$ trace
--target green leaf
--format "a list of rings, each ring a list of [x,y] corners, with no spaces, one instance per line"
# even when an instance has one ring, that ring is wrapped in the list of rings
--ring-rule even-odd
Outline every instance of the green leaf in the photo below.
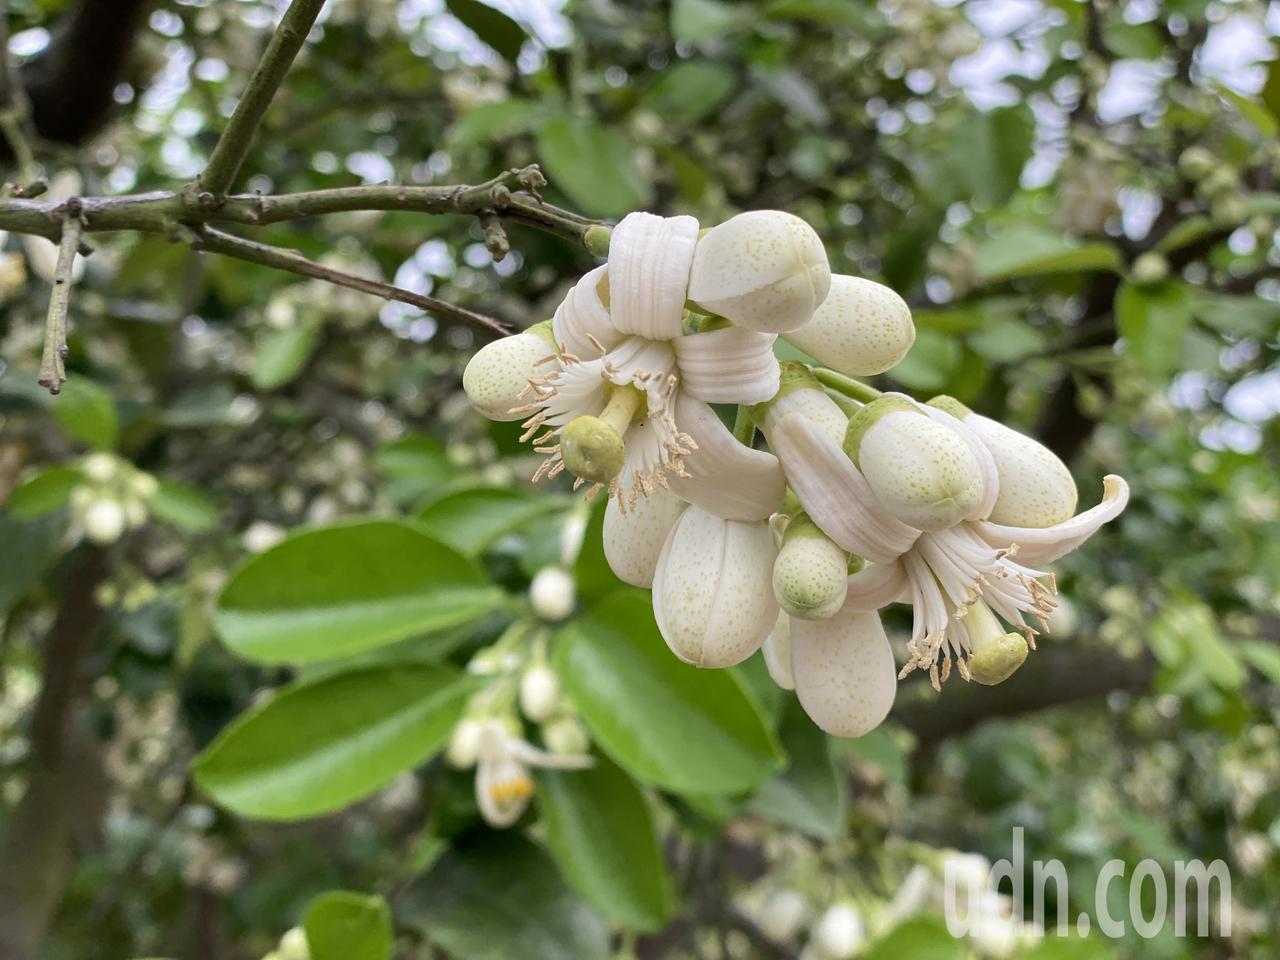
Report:
[[[633,930],[654,931],[664,926],[671,909],[670,882],[651,811],[639,787],[619,767],[599,756],[594,766],[586,771],[546,771],[540,774],[536,796],[547,832],[546,841],[568,882],[581,896],[608,917]]]
[[[774,0],[763,8],[762,15],[772,19],[785,19],[806,20],[822,24],[836,24],[850,26],[864,33],[881,33],[885,25],[873,5],[853,0]]]
[[[1007,231],[982,243],[976,251],[976,269],[983,278],[990,281],[1053,273],[1093,271],[1119,271],[1121,264],[1120,254],[1111,244],[1099,242],[1081,245],[1061,235],[1032,228],[1020,228]]]
[[[512,98],[496,102],[480,104],[466,111],[451,129],[450,140],[455,148],[464,149],[503,140],[538,129],[546,120],[547,109],[539,102],[521,98]]]
[[[62,551],[61,536],[66,526],[64,518],[48,517],[30,521],[21,520],[14,516],[0,515],[0,613],[1,617],[51,570]]]
[[[738,26],[743,17],[742,11],[718,0],[674,0],[671,9],[671,29],[673,37],[680,42],[691,44],[718,37]]]
[[[12,493],[7,504],[8,512],[15,517],[25,519],[40,517],[61,509],[69,503],[72,493],[84,480],[83,474],[79,468],[67,466],[52,466],[44,469],[29,478]]]
[[[259,819],[296,820],[330,812],[377,791],[403,772],[418,765],[441,747],[464,710],[474,682],[445,667],[419,664],[398,664],[350,671],[287,689],[234,720],[195,761],[194,772],[197,784],[217,802],[240,815]]]
[[[407,436],[379,448],[374,455],[374,462],[387,477],[386,494],[398,503],[407,504],[419,503],[422,499],[446,486],[457,477],[459,471],[449,462],[444,445],[433,437],[419,434]]]
[[[907,355],[891,372],[891,377],[901,385],[913,390],[937,392],[945,386],[962,360],[962,345],[958,338],[929,329],[920,329]]]
[[[763,785],[752,806],[756,812],[819,839],[834,840],[844,832],[846,808],[846,786],[844,778],[833,756],[832,741],[808,718],[795,697],[789,697],[783,710],[779,736],[790,761],[788,769]]]
[[[316,896],[307,907],[303,917],[303,927],[305,931],[311,960],[386,960],[391,956],[392,932],[390,912],[387,904],[381,896],[342,891],[331,891]]]
[[[115,405],[109,393],[96,383],[81,376],[77,375],[67,381],[58,395],[52,398],[52,412],[68,436],[89,446],[101,449],[109,449],[115,446],[118,435],[119,424]]]
[[[446,0],[446,6],[449,12],[471,30],[484,42],[512,64],[516,62],[527,36],[521,25],[504,13],[478,0]]]
[[[662,73],[646,97],[646,105],[667,122],[687,123],[699,120],[711,113],[734,89],[737,82],[733,71],[722,65],[706,61],[692,60],[680,62]]]
[[[1240,94],[1221,83],[1214,82],[1211,87],[1227,102],[1265,138],[1273,138],[1280,129],[1280,121],[1271,111],[1266,103],[1260,103]]]
[[[1062,937],[1051,934],[1016,955],[1016,960],[1108,960],[1115,956],[1115,949],[1105,941],[1098,937],[1081,938],[1073,936]]]
[[[647,594],[626,590],[611,596],[559,634],[554,655],[556,667],[568,694],[601,747],[632,776],[678,793],[726,794],[752,790],[779,769],[783,756],[756,703],[747,696],[740,681],[729,671],[701,670],[683,663],[672,655],[658,632]]]
[[[1261,101],[1276,121],[1280,122],[1280,49],[1273,44],[1276,56],[1270,63],[1267,70],[1267,75],[1261,93]]]
[[[255,347],[250,379],[254,387],[260,391],[271,391],[286,385],[298,376],[314,351],[319,339],[320,327],[314,324],[296,323],[287,328],[271,330],[259,337]]]
[[[1044,345],[1044,334],[1040,329],[1020,320],[1002,319],[993,322],[967,338],[969,345],[985,360],[995,363],[1010,363],[1021,359],[1042,349]]]
[[[935,155],[931,168],[931,178],[942,200],[961,200],[982,208],[1000,207],[1016,192],[1022,170],[1031,155],[1035,129],[1034,117],[1026,104],[1001,107],[964,118],[948,135],[941,138],[941,150]]]
[[[549,509],[548,499],[502,488],[474,488],[447,495],[424,508],[417,516],[422,526],[431,536],[468,556],[477,556],[507,533]]]
[[[156,492],[147,503],[148,509],[157,517],[191,532],[203,532],[212,529],[217,525],[219,517],[218,507],[206,494],[194,487],[167,480],[160,481]]]
[[[906,957],[912,960],[964,960],[968,955],[968,949],[964,940],[952,937],[941,920],[932,918],[911,919],[899,925],[878,941],[863,956],[865,960],[901,960]]]
[[[408,523],[372,519],[301,532],[250,560],[235,573],[219,599],[214,625],[224,642],[241,657],[266,663],[305,662],[346,656],[481,618],[504,600],[502,593],[489,585],[473,562]]]
[[[1167,234],[1158,242],[1155,249],[1160,252],[1167,253],[1184,247],[1216,232],[1221,229],[1208,215],[1196,214],[1181,220],[1169,230]]]
[[[592,510],[584,536],[582,547],[574,566],[573,573],[579,599],[585,603],[590,603],[618,590],[622,585],[610,568],[603,547],[603,526],[606,504],[597,500]]]
[[[1280,650],[1270,644],[1257,641],[1240,644],[1239,649],[1245,661],[1265,677],[1273,684],[1280,685]]]
[[[553,864],[539,848],[516,833],[483,831],[466,836],[441,858],[421,883],[412,902],[416,907],[405,919],[419,926],[430,940],[457,958],[477,960],[605,960],[612,955],[607,929],[599,918],[567,888]]]
[[[586,213],[598,216],[621,216],[633,210],[644,207],[649,193],[649,185],[636,166],[631,145],[620,135],[596,126],[581,118],[560,117],[547,122],[538,133],[537,142],[539,156],[552,182]]]
[[[1157,382],[1164,382],[1179,368],[1183,354],[1184,341],[1191,322],[1191,304],[1185,288],[1177,282],[1169,281],[1156,285],[1144,286],[1128,283],[1122,285],[1117,292],[1114,308],[1117,328],[1125,340],[1125,350],[1140,369]]]

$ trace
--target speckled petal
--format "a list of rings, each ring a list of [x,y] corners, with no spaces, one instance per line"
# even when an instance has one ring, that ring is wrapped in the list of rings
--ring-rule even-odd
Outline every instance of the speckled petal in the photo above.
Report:
[[[876,728],[887,716],[895,698],[897,683],[895,664],[891,648],[878,614],[863,612],[843,612],[828,620],[812,621],[793,620],[791,624],[792,669],[797,695],[806,712],[821,729],[834,736],[859,737]]]
[[[784,338],[825,365],[849,376],[869,376],[889,370],[903,359],[915,340],[915,331],[909,307],[899,295],[887,286],[865,279],[843,275],[832,275],[829,293],[810,320],[798,329],[787,332]]]
[[[684,502],[668,491],[658,488],[649,495],[641,497],[623,513],[618,498],[611,498],[606,508],[603,529],[604,552],[611,569],[623,581],[639,587],[650,588],[661,551],[668,535],[685,506]]]
[[[568,292],[553,316],[552,327],[556,343],[565,351],[581,359],[593,359],[600,356],[601,347],[608,352],[624,337],[614,326],[607,307],[601,298],[601,290],[608,290],[607,267],[603,265],[584,275]]]
[[[763,657],[770,676],[780,688],[793,691],[795,686],[791,662],[790,629],[790,616],[780,612],[774,627],[762,646]]]
[[[893,561],[911,548],[920,532],[890,516],[877,504],[863,476],[831,437],[805,415],[793,413],[781,419],[771,433],[770,442],[785,465],[789,483],[809,515],[824,533],[845,549],[876,563]]]
[[[670,488],[682,498],[720,516],[735,520],[759,520],[769,517],[781,503],[785,490],[785,479],[777,458],[769,453],[749,448],[738,442],[706,403],[681,393],[677,395],[675,420],[680,430],[690,435],[698,448],[683,460],[688,477],[670,476]]]
[[[754,404],[770,399],[778,391],[780,371],[773,347],[776,336],[730,327],[709,332],[680,337],[672,341],[683,387],[692,396],[710,403],[735,403]]]
[[[794,413],[805,417],[838,446],[842,444],[848,425],[848,417],[840,408],[833,399],[820,389],[801,388],[787,391],[769,403],[761,426],[767,438],[771,438],[772,432],[783,418]]]
[[[983,521],[974,525],[978,533],[989,545],[1000,548],[1018,547],[1015,556],[1018,563],[1025,566],[1036,567],[1050,563],[1077,548],[1103,525],[1119,516],[1127,504],[1130,491],[1125,480],[1117,475],[1107,475],[1104,479],[1104,494],[1102,503],[1061,523],[1045,528],[1016,527]]]
[[[555,349],[546,339],[533,333],[525,332],[488,343],[469,360],[463,373],[463,388],[473,407],[488,419],[498,421],[516,421],[530,416],[527,409],[520,410],[529,402],[530,397],[521,395],[533,377],[547,375],[558,368],[552,361],[536,367],[537,361],[554,355]]]
[[[665,218],[641,212],[628,214],[613,230],[610,241],[608,267],[609,285],[609,307],[614,326],[622,332],[652,339],[671,339],[681,336],[683,313],[690,271],[699,230],[698,220],[688,216]]]
[[[1001,482],[996,460],[988,446],[972,428],[969,419],[961,420],[941,409],[931,406],[917,403],[917,407],[935,422],[956,432],[966,444],[980,466],[982,473],[983,496],[964,519],[975,520],[986,519],[996,504],[1001,488]]]
[[[683,661],[701,667],[726,667],[741,662],[758,650],[776,622],[778,610],[769,581],[775,552],[773,536],[766,521],[744,522],[725,520],[698,507],[691,507],[682,514],[665,542],[653,580],[653,606],[658,627],[671,650]]]
[[[1077,506],[1078,492],[1070,471],[1054,453],[1041,443],[987,417],[971,413],[961,422],[981,440],[991,453],[1000,479],[999,495],[986,517],[994,523],[1016,526],[1042,528],[1064,522],[1072,516]]]

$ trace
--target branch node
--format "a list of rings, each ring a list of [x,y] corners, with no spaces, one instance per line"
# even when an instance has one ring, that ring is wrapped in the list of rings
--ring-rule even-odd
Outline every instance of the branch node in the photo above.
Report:
[[[502,261],[510,251],[510,243],[501,220],[494,211],[481,211],[477,216],[481,226],[485,246],[496,263]]]

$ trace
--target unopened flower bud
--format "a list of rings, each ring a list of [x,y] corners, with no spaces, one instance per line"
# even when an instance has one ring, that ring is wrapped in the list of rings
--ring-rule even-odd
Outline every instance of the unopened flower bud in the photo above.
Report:
[[[865,405],[851,418],[844,445],[845,452],[860,469],[882,506],[900,521],[927,532],[951,528],[973,512],[984,496],[982,467],[964,439],[957,432],[929,418],[906,399],[885,395]]]
[[[915,331],[909,307],[901,297],[889,287],[866,279],[835,274],[831,279],[830,291],[807,324],[783,335],[785,339],[829,367],[850,376],[868,376],[889,370],[904,358],[915,340]]]
[[[544,620],[552,622],[562,620],[573,611],[576,600],[575,584],[572,575],[558,567],[545,567],[537,573],[530,586],[529,597],[535,614]]]
[[[452,732],[445,754],[446,762],[455,769],[466,769],[474,766],[478,758],[485,729],[484,721],[467,718],[457,724]]]
[[[804,619],[825,619],[835,614],[843,605],[848,589],[848,560],[845,551],[827,538],[807,516],[802,514],[789,523],[773,569],[772,579],[774,593],[782,612]]]
[[[1134,262],[1132,268],[1132,277],[1135,283],[1145,285],[1158,283],[1167,278],[1169,271],[1169,264],[1163,255],[1154,251],[1149,251],[1139,256]]]
[[[997,685],[1010,677],[1026,660],[1028,653],[1028,644],[1023,636],[1015,632],[1006,632],[984,602],[979,600],[970,605],[960,619],[969,635],[973,653],[968,667],[974,680],[985,685]]]
[[[118,501],[110,499],[98,499],[89,504],[84,514],[83,523],[86,534],[91,541],[103,545],[115,542],[124,532],[128,520],[124,507]]]
[[[278,949],[278,953],[283,960],[310,960],[309,944],[304,930],[298,926],[288,930],[281,938]]]
[[[155,477],[147,473],[139,471],[134,473],[129,480],[129,490],[144,501],[158,493],[159,485]]]
[[[1196,145],[1184,150],[1178,159],[1178,169],[1188,179],[1198,181],[1212,173],[1218,163],[1213,153],[1209,149]]]
[[[844,901],[832,905],[820,918],[813,931],[813,943],[824,960],[849,960],[859,951],[865,940],[865,929],[860,913],[852,903]]]
[[[976,414],[958,401],[943,396],[932,399],[929,404],[953,415],[977,435],[990,452],[995,462],[999,481],[999,492],[988,518],[993,522],[1015,526],[1045,528],[1067,520],[1074,514],[1079,494],[1070,472],[1060,458],[1044,445],[992,419]]]
[[[106,453],[94,453],[85,457],[82,462],[82,470],[86,478],[100,484],[109,482],[114,478],[119,469],[120,462],[114,455]]]
[[[128,529],[137,529],[145,524],[147,517],[146,509],[144,505],[141,501],[134,499],[130,499],[124,502],[124,510]]]
[[[560,707],[560,683],[554,671],[546,665],[538,664],[527,669],[521,679],[519,695],[521,711],[532,722],[541,723],[550,719]]]
[[[687,293],[696,304],[747,329],[770,333],[793,330],[807,322],[826,297],[831,283],[830,267],[821,240],[811,226],[792,214],[769,209],[740,214],[708,231],[697,243]]]
[[[780,386],[773,398],[750,409],[752,415],[767,437],[784,418],[794,413],[803,415],[838,444],[843,442],[849,419],[836,403],[826,393],[809,368],[800,362],[786,361],[780,364]]]
[[[542,738],[548,750],[553,754],[561,756],[581,755],[586,753],[590,746],[590,738],[584,726],[574,717],[560,717],[542,726]]]
[[[525,418],[529,414],[517,411],[528,402],[526,391],[529,380],[537,375],[536,363],[556,352],[548,322],[516,335],[502,338],[485,345],[467,363],[463,376],[463,389],[475,409],[490,420],[513,421]]]

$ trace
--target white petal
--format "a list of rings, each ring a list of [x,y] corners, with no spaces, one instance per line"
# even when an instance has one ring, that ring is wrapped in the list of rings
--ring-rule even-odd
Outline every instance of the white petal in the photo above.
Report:
[[[545,339],[535,333],[524,332],[488,343],[468,361],[463,374],[463,388],[473,407],[488,419],[498,421],[512,421],[524,419],[530,415],[525,406],[533,399],[527,389],[529,380],[549,374],[557,368],[553,361],[538,365],[538,361],[554,355],[556,348]]]
[[[984,518],[996,523],[1029,527],[1047,527],[1068,520],[1077,508],[1078,492],[1070,471],[1057,455],[1039,442],[987,417],[971,413],[962,421],[990,450],[1000,477],[1000,495]]]
[[[793,690],[795,686],[791,662],[790,629],[790,617],[780,611],[775,626],[763,644],[762,651],[767,670],[776,684],[782,689]]]
[[[658,488],[652,494],[638,498],[637,502],[623,513],[618,498],[611,498],[606,507],[603,530],[604,553],[611,569],[622,581],[644,588],[650,587],[661,550],[671,529],[685,506],[684,502],[668,491]]]
[[[689,284],[689,299],[741,326],[758,331],[775,333],[795,329],[808,321],[827,295],[831,278],[829,263],[819,236],[804,220],[782,211],[764,210],[740,214],[708,231],[698,243]]]
[[[805,711],[821,729],[835,736],[858,737],[875,729],[887,716],[894,700],[897,684],[896,671],[891,647],[877,613],[843,612],[828,620],[791,622],[792,665],[796,692]]]
[[[895,561],[887,563],[876,563],[849,577],[844,609],[868,612],[877,610],[891,603],[900,601],[903,593],[909,586],[908,579],[901,563]]]
[[[680,430],[692,437],[698,448],[683,460],[688,477],[670,476],[670,488],[684,499],[720,516],[736,520],[756,520],[768,518],[781,503],[785,490],[785,478],[777,458],[767,452],[751,449],[738,442],[710,408],[704,402],[680,393],[676,402],[675,420]]]
[[[1061,523],[1045,528],[1016,527],[983,521],[975,524],[978,533],[990,545],[1001,548],[1018,547],[1015,558],[1019,564],[1035,567],[1050,563],[1078,547],[1104,524],[1116,518],[1124,510],[1129,498],[1129,489],[1125,480],[1117,475],[1107,475],[1104,479],[1104,494],[1102,503]]]
[[[710,403],[759,403],[771,398],[778,391],[780,371],[773,349],[775,336],[731,327],[704,333],[680,337],[673,341],[682,386],[690,395]]]
[[[877,563],[892,561],[907,551],[919,535],[919,531],[895,519],[879,506],[863,476],[831,437],[801,414],[792,414],[780,419],[769,439],[784,464],[790,484],[808,514],[824,533],[845,549]]]
[[[555,312],[552,323],[556,343],[569,353],[581,359],[599,357],[600,349],[611,350],[623,336],[614,326],[607,308],[601,299],[601,288],[607,289],[607,267],[603,265],[584,275],[570,290]]]
[[[513,738],[508,741],[507,748],[511,756],[529,766],[547,769],[559,769],[566,770],[585,769],[593,766],[594,760],[589,754],[556,754],[543,751],[521,739]]]
[[[869,376],[889,370],[905,357],[916,337],[909,307],[896,292],[885,286],[865,279],[833,274],[829,293],[810,320],[798,329],[787,332],[784,338],[825,365],[849,376]]]
[[[963,439],[978,462],[982,472],[983,497],[965,519],[970,520],[984,519],[990,514],[997,501],[1001,489],[1000,476],[995,458],[989,448],[967,422],[959,419],[945,411],[925,404],[916,405],[934,421],[954,431]]]
[[[608,265],[610,313],[617,330],[651,339],[671,339],[681,336],[684,305],[699,227],[696,218],[685,216],[666,218],[636,211],[628,215],[614,228],[610,240]]]
[[[653,580],[653,606],[658,627],[671,650],[683,661],[702,667],[726,667],[742,661],[758,650],[775,623],[778,610],[769,581],[775,552],[772,534],[766,521],[744,522],[725,520],[697,507],[689,507],[678,520],[665,543]]]

